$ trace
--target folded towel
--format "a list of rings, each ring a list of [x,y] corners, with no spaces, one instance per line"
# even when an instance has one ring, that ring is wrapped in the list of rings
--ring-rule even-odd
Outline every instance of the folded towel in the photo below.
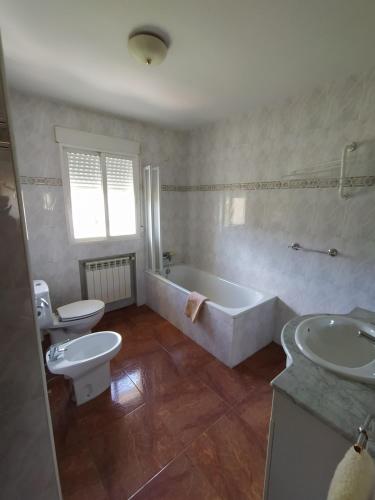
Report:
[[[185,308],[185,315],[190,318],[191,318],[192,322],[195,322],[199,312],[203,304],[207,299],[208,298],[202,295],[197,292],[191,292],[188,297]]]
[[[346,453],[344,457],[338,465],[331,482],[328,494],[327,500],[369,500],[374,488],[375,468],[373,460],[366,450],[362,450],[361,453],[356,452],[352,446]]]

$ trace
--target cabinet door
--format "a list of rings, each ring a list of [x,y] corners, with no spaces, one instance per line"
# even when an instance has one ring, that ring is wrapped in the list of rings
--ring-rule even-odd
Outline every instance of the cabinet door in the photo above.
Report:
[[[265,500],[325,500],[331,479],[337,465],[351,444],[344,438],[318,419],[294,403],[288,398],[275,391],[274,396],[271,423],[271,434],[265,490]]]

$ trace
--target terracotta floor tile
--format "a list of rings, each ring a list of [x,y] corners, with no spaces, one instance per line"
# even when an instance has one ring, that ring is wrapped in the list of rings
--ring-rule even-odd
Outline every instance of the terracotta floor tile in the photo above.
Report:
[[[51,410],[51,416],[54,428],[58,428],[63,425],[67,418],[68,417],[69,407],[71,405],[70,394],[70,385],[67,380],[62,377],[55,377],[57,378],[50,379],[47,383],[48,397]]]
[[[131,327],[130,322],[120,321],[115,322],[111,321],[109,322],[105,321],[101,321],[93,330],[93,332],[104,331],[114,331],[124,336],[128,333]]]
[[[60,377],[48,381],[49,398],[58,459],[65,500],[124,500],[138,492],[134,498],[192,500],[240,498],[260,498],[271,396],[269,382],[283,367],[285,357],[280,347],[272,344],[231,371],[146,306],[138,307],[134,305],[105,315],[97,328],[118,331],[123,337],[122,349],[111,363],[111,388],[97,398],[79,407],[72,402],[69,382]]]
[[[262,496],[265,464],[265,455],[252,436],[246,424],[234,413],[229,413],[224,416],[196,440],[192,444],[186,452],[193,463],[203,474],[222,498],[237,500],[261,500]]]
[[[163,395],[154,402],[155,410],[173,435],[178,437],[181,442],[187,445],[201,433],[211,425],[228,410],[227,404],[198,378],[186,377],[173,386],[168,387]]]
[[[134,500],[221,500],[221,498],[202,474],[191,463],[189,459],[185,455],[181,455],[168,466],[131,499]]]
[[[259,390],[252,393],[244,400],[234,407],[234,411],[247,423],[251,430],[257,438],[260,445],[266,454],[267,447],[269,426],[272,403],[272,390],[270,386],[266,388],[259,388]]]
[[[68,494],[64,494],[64,500],[114,500],[110,499],[102,483],[103,482],[95,482],[95,483],[88,485],[83,488],[76,490],[73,492]]]
[[[64,421],[60,421],[58,426],[53,420],[54,437],[56,453],[58,458],[59,459],[66,456],[74,456],[77,451],[83,446],[85,445],[86,433],[80,430],[75,414],[75,408],[74,408],[68,412]]]
[[[149,326],[154,327],[165,322],[164,318],[163,318],[146,306],[141,306],[136,313],[130,316],[132,322],[139,326]]]
[[[84,489],[101,482],[100,476],[92,458],[91,454],[88,448],[84,446],[80,446],[75,449],[75,453],[72,455],[66,455],[59,458],[58,466],[63,495],[68,495],[80,489]]]
[[[132,413],[118,420],[104,432],[100,433],[91,440],[90,447],[97,468],[104,485],[112,498],[127,498],[153,476],[182,450],[182,444],[172,436],[167,428],[151,406],[146,404]]]
[[[109,314],[105,314],[99,323],[95,327],[92,331],[103,331],[107,330],[112,331],[116,331],[122,335],[126,335],[126,334],[133,325],[130,319],[125,316],[124,309],[121,309],[117,311],[113,311]]]
[[[187,338],[185,341],[176,345],[167,347],[166,348],[170,354],[180,374],[185,375],[196,373],[197,370],[216,359],[213,356],[198,345]]]
[[[70,389],[70,385],[68,380],[63,377],[59,376],[55,376],[49,379],[47,387],[48,393],[49,402],[53,411],[60,412],[64,408],[69,400]]]
[[[167,348],[171,347],[183,342],[188,338],[184,334],[169,322],[165,321],[165,322],[159,325],[154,328],[155,336],[156,340],[163,346]]]
[[[219,361],[215,360],[204,366],[198,373],[199,378],[203,380],[209,387],[225,400],[228,404],[232,405],[246,398],[250,392],[256,390],[257,386],[257,379],[250,370],[242,370],[242,372],[227,367]]]
[[[94,435],[99,431],[107,428],[112,425],[113,421],[131,412],[144,403],[144,399],[141,393],[125,372],[116,374],[118,375],[112,378],[111,387],[96,398],[82,405],[77,407],[76,412],[78,424],[82,432],[90,435]]]
[[[77,423],[76,414],[77,408],[71,399],[71,391],[69,381],[60,376],[58,378],[47,384],[50,404],[52,424],[53,425],[55,446],[57,456],[62,457],[66,455],[74,455],[78,449],[82,446],[82,441],[83,437],[78,427]]]
[[[168,386],[172,385],[178,382],[181,378],[169,354],[163,350],[149,353],[142,356],[125,361],[123,365],[128,375],[143,394],[146,399],[154,397],[164,392]]]
[[[272,343],[243,362],[246,364],[256,376],[263,378],[269,382],[285,369],[286,357],[284,352],[281,346],[275,343]]]
[[[123,339],[121,350],[117,355],[114,360],[114,364],[118,366],[119,365],[126,361],[149,353],[163,350],[162,346],[158,343],[154,337],[150,332],[146,332],[145,335],[138,334],[133,329],[132,332],[126,335]]]

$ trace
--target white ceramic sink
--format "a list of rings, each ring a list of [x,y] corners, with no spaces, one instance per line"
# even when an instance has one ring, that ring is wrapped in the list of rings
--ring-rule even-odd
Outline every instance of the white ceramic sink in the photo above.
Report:
[[[312,361],[328,369],[346,377],[359,380],[363,382],[375,384],[375,326],[360,320],[345,316],[325,315],[320,315],[305,320],[298,325],[295,335],[297,345],[303,354]]]

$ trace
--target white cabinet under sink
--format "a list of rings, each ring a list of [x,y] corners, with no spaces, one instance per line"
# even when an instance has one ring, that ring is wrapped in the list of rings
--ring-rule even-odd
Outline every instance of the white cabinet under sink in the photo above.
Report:
[[[331,479],[337,465],[349,447],[351,443],[320,420],[296,404],[288,397],[278,391],[274,391],[267,459],[267,465],[264,496],[264,500],[325,500]]]

